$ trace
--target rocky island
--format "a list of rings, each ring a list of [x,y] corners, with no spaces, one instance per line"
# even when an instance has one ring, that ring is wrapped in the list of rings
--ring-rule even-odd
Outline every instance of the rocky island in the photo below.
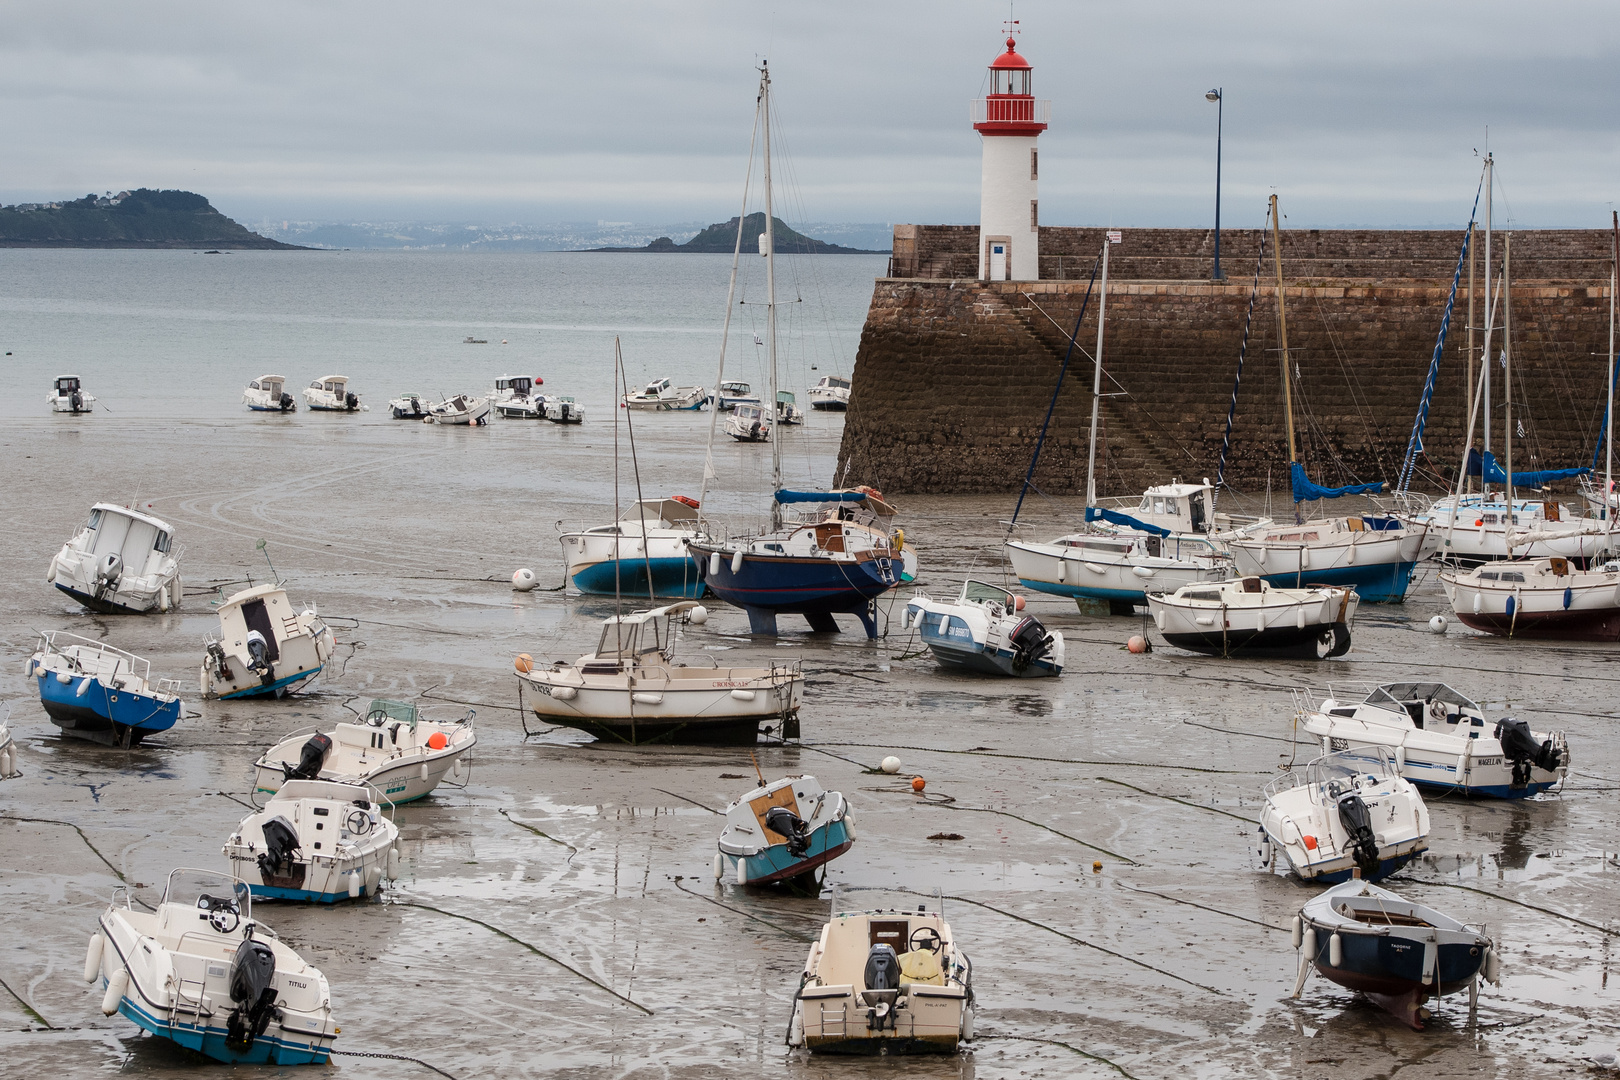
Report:
[[[625,252],[713,253],[732,254],[737,244],[738,219],[734,217],[728,221],[710,225],[682,244],[676,244],[670,237],[659,237],[644,247],[615,247],[594,249],[600,251]],[[783,254],[885,254],[889,252],[857,249],[824,242],[804,235],[790,228],[778,217],[773,217],[773,230],[777,252]],[[742,251],[750,253],[758,251],[759,238],[764,231],[766,217],[762,211],[747,216],[743,222]]]
[[[89,195],[73,201],[0,206],[0,247],[46,247],[183,249],[191,248],[303,250],[259,235],[219,213],[204,196],[186,191],[141,189],[110,196]]]

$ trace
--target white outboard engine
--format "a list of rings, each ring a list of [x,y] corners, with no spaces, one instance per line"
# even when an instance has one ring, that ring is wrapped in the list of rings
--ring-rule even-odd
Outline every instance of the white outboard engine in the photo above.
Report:
[[[124,566],[121,556],[115,552],[110,552],[97,561],[95,572],[95,598],[99,600],[109,593],[115,591]]]
[[[226,1043],[229,1049],[240,1053],[249,1050],[256,1039],[263,1035],[277,1011],[273,1005],[277,994],[271,985],[276,969],[275,956],[269,945],[251,938],[251,925],[249,935],[238,947],[232,959],[229,982],[231,1000],[236,1004],[228,1017]]]
[[[790,855],[796,858],[803,858],[808,852],[810,836],[808,825],[793,812],[782,806],[772,806],[765,815],[765,826],[772,831],[786,837]]]

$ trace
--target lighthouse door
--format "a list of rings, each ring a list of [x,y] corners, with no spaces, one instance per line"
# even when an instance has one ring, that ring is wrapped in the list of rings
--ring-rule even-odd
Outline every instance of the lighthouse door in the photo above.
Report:
[[[995,281],[1001,281],[1008,280],[1007,253],[1007,244],[1003,242],[992,242],[990,246],[989,271],[989,279]]]

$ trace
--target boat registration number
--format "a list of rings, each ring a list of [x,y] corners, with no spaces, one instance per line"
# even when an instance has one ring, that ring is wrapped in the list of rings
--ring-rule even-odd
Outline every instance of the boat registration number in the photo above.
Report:
[[[1503,762],[1502,757],[1488,757],[1474,760],[1474,765],[1479,766],[1501,766]]]

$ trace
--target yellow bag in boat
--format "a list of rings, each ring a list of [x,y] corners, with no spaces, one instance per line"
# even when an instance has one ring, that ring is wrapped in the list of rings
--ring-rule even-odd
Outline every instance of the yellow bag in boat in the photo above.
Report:
[[[945,980],[939,960],[935,953],[927,950],[914,950],[900,956],[900,984],[902,988],[911,983],[943,985]]]

